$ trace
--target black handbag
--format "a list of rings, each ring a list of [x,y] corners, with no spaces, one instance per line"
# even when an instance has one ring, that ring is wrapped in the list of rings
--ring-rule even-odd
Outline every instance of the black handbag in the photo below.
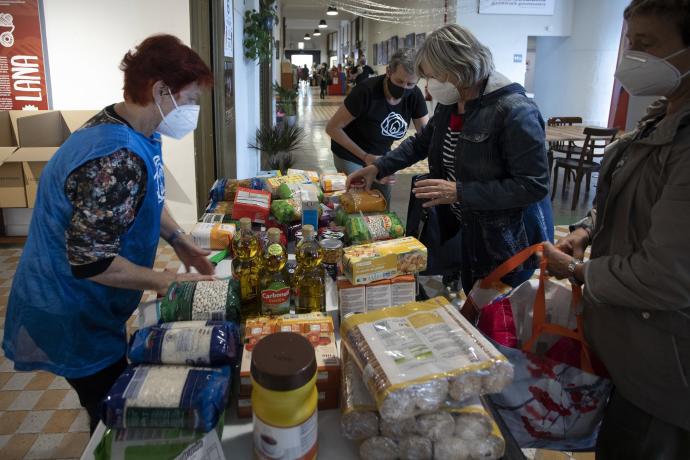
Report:
[[[426,276],[442,276],[449,279],[455,279],[459,278],[461,263],[461,232],[459,231],[449,239],[442,241],[439,214],[435,207],[427,208],[422,207],[423,200],[416,198],[410,189],[410,194],[406,226],[408,235],[415,237],[427,247],[428,259],[427,270],[419,274]],[[428,174],[417,175],[412,178],[412,189],[417,181],[429,178]]]

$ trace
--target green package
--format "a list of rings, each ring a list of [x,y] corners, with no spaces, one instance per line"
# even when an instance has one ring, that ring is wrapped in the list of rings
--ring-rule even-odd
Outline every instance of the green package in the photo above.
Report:
[[[370,214],[352,214],[347,217],[345,223],[345,229],[346,237],[351,244],[360,244],[403,237],[405,233],[403,223],[395,213],[389,212],[390,213]]]
[[[194,281],[176,282],[172,283],[161,303],[160,310],[160,322],[169,322],[199,320],[217,320],[222,319],[239,323],[241,319],[240,309],[239,286],[237,280],[218,280],[213,283],[228,282],[227,292],[225,295],[224,315],[221,313],[224,318],[219,318],[211,316],[207,311],[200,312],[195,309],[194,300],[198,282]]]
[[[301,202],[299,200],[291,199],[282,199],[278,200],[273,200],[271,204],[271,212],[278,222],[285,224],[290,224],[301,220],[302,212]]]

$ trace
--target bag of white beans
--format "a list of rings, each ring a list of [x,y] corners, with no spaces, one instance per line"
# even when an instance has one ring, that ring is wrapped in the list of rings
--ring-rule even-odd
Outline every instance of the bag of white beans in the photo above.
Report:
[[[161,303],[160,312],[160,322],[193,321],[225,321],[240,322],[240,307],[239,288],[237,282],[233,280],[225,279],[224,280],[202,281],[189,281],[172,283]]]

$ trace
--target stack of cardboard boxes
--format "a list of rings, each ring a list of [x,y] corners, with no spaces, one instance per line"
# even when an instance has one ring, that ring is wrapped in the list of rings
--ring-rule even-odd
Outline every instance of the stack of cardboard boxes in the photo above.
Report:
[[[67,138],[97,112],[92,110],[77,110],[75,111],[0,111],[0,208],[33,208],[41,172],[47,163]]]

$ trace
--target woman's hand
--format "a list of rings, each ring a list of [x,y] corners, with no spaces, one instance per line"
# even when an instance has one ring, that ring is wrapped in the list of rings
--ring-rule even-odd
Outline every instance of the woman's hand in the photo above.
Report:
[[[583,260],[584,258],[585,251],[590,241],[590,237],[588,231],[583,228],[578,228],[565,237],[558,240],[555,246],[555,248],[571,256],[576,259]]]
[[[180,236],[173,244],[173,248],[188,272],[189,272],[190,268],[195,268],[201,275],[213,275],[214,271],[214,267],[208,259],[211,252],[200,248],[193,242],[190,236],[185,234]]]
[[[450,204],[458,202],[457,189],[457,183],[440,179],[427,179],[416,182],[413,191],[416,198],[430,200],[425,202],[421,205],[426,208],[443,204]]]
[[[363,160],[366,166],[372,165],[379,157],[375,155],[366,153]]]
[[[363,188],[370,191],[372,185],[375,181],[378,174],[378,168],[374,165],[370,165],[356,171],[348,176],[347,181],[347,189],[354,188]]]
[[[583,260],[580,258],[574,257],[564,252],[555,246],[548,242],[544,242],[544,251],[542,255],[547,261],[547,270],[549,275],[561,279],[569,278],[573,277],[582,284],[584,281],[584,265],[580,263],[575,266],[575,271],[573,274],[569,269],[569,265],[577,260]]]

